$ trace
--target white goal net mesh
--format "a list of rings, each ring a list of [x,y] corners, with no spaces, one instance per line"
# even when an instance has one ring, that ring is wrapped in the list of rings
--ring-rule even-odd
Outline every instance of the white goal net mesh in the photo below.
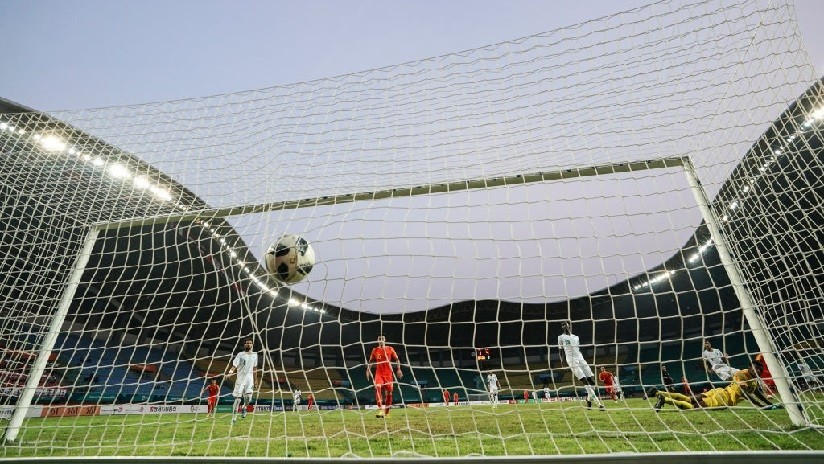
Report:
[[[5,439],[0,456],[186,456],[341,457],[601,454],[659,452],[824,449],[824,378],[822,210],[824,91],[800,39],[791,5],[783,1],[664,1],[557,30],[444,56],[304,83],[197,99],[77,111],[26,112],[7,101],[0,116],[0,266],[0,423]],[[266,250],[284,234],[302,235],[313,246],[317,259],[306,280],[290,286],[279,283],[263,266]],[[380,415],[368,360],[381,333],[398,354],[402,377],[395,377],[390,414]],[[258,358],[250,405],[233,401],[242,380],[230,371],[247,338]],[[558,346],[564,320],[570,322],[590,374],[571,369]],[[708,367],[703,355],[707,341],[735,371],[766,367],[743,385]],[[490,374],[497,375],[497,398],[490,394]]]

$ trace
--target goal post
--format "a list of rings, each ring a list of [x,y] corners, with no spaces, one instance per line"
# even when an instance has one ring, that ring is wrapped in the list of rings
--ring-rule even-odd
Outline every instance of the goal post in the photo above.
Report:
[[[476,49],[308,82],[178,101],[42,113],[0,99],[0,407],[1,459],[109,456],[346,459],[376,458],[471,459],[477,456],[541,460],[581,454],[604,462],[626,456],[746,456],[756,462],[780,452],[806,458],[824,453],[824,321],[822,275],[824,80],[814,72],[787,0],[671,0]],[[730,368],[767,367],[745,386],[748,393],[760,381],[765,397],[747,397],[723,375],[707,370],[702,353],[705,340],[728,356]],[[235,405],[242,383],[227,375],[248,338],[259,357],[254,404]],[[392,397],[366,373],[380,335],[395,349],[403,375],[394,378]],[[286,285],[292,251],[277,248],[287,238],[305,249],[302,280]],[[576,345],[587,366],[570,369],[559,344]],[[696,399],[710,393],[720,407],[704,408]]]
[[[773,377],[778,387],[780,398],[795,426],[810,425],[801,411],[788,382],[789,376],[786,369],[773,354],[776,350],[757,312],[739,271],[726,245],[725,239],[710,206],[710,202],[688,157],[680,157],[572,168],[483,179],[470,179],[453,182],[371,192],[362,192],[297,200],[210,210],[190,211],[155,217],[127,219],[115,222],[94,224],[87,233],[57,308],[29,373],[26,386],[15,405],[15,409],[5,433],[5,440],[12,442],[16,439],[37,387],[41,382],[48,358],[54,346],[100,231],[126,229],[139,225],[181,223],[209,220],[247,214],[258,214],[300,208],[342,204],[361,201],[379,201],[384,199],[521,185],[537,182],[546,182],[651,170],[681,167],[729,277],[746,319],[771,371],[782,374]],[[264,358],[263,365],[275,366],[272,359]],[[255,326],[254,334],[260,338],[261,331]],[[265,269],[259,269],[256,273],[265,273]],[[249,319],[254,322],[254,317],[249,313]]]
[[[4,435],[5,441],[14,441],[30,407],[33,398],[38,386],[41,382],[48,359],[54,347],[58,335],[61,330],[70,306],[76,291],[81,282],[82,276],[90,257],[99,232],[98,228],[92,226],[83,241],[83,245],[77,257],[65,289],[49,325],[48,331],[43,339],[42,344],[39,348],[36,358],[29,371],[26,384],[15,404],[15,409],[7,427]]]
[[[726,240],[719,226],[717,217],[713,214],[710,201],[701,183],[689,158],[682,158],[682,165],[697,204],[708,227],[719,254],[724,267],[732,283],[733,288],[740,303],[743,312],[766,362],[770,372],[778,374],[773,376],[781,399],[793,423],[798,427],[809,423],[799,408],[799,404],[789,385],[787,370],[778,360],[775,355],[777,351],[757,312],[756,307],[727,245]]]

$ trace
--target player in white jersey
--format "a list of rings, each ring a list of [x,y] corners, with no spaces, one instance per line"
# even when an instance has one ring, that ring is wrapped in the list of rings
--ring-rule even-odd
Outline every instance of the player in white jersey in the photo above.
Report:
[[[702,356],[704,360],[705,370],[714,372],[721,380],[728,380],[739,370],[729,366],[729,363],[727,355],[716,348],[712,348],[710,341],[705,341],[704,349]]]
[[[821,388],[821,382],[820,382],[810,366],[804,361],[799,361],[796,365],[798,370],[800,373],[802,378],[806,384],[809,389]]]
[[[624,396],[622,388],[620,382],[620,380],[616,372],[616,374],[613,378],[613,386],[614,392],[619,399],[623,400]]]
[[[234,401],[232,413],[232,422],[236,422],[237,418],[237,411],[242,402],[243,407],[242,412],[242,417],[246,418],[248,406],[251,402],[252,395],[256,382],[258,359],[257,353],[253,352],[253,343],[251,339],[244,340],[244,351],[238,353],[233,360],[228,374],[231,375],[237,372],[237,376],[233,392]]]
[[[497,376],[494,372],[490,372],[487,377],[487,383],[490,401],[494,407],[499,403],[498,397],[498,393],[500,386],[500,384]]]
[[[293,390],[293,409],[294,411],[298,411],[298,405],[300,404],[301,400],[302,393],[301,390],[297,388]]]
[[[558,338],[558,344],[561,351],[561,362],[566,361],[575,377],[583,382],[587,393],[587,408],[591,409],[593,400],[598,404],[600,410],[605,410],[604,406],[596,392],[594,376],[592,371],[586,362],[580,350],[580,346],[579,337],[571,333],[571,324],[568,320],[561,323],[563,332]]]

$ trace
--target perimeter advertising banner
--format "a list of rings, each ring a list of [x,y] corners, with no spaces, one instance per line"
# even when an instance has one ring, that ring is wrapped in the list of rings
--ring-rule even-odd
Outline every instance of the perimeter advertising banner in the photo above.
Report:
[[[171,405],[157,404],[153,405],[147,404],[119,404],[117,405],[106,405],[100,406],[100,415],[119,415],[142,414],[176,414],[207,413],[207,405]]]
[[[10,420],[12,416],[15,409],[15,405],[0,405],[0,419]],[[28,418],[41,417],[43,406],[30,406],[25,417]]]
[[[55,417],[66,417],[89,416],[95,416],[100,414],[101,410],[101,406],[97,405],[74,405],[72,406],[47,406],[42,408],[40,417],[48,418]]]

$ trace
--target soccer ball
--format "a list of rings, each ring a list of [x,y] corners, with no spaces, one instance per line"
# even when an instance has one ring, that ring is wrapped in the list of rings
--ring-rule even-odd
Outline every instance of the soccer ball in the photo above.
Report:
[[[275,243],[269,247],[265,255],[265,261],[267,269],[276,279],[284,283],[291,284],[301,281],[310,273],[315,263],[315,253],[308,241],[302,237],[295,235],[284,235]]]

